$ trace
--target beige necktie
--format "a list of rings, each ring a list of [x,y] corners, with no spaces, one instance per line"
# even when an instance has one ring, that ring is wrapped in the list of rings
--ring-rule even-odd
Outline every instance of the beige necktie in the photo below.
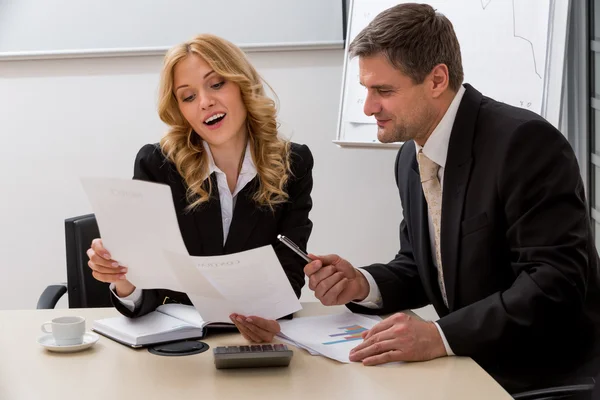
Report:
[[[420,150],[418,154],[418,162],[423,190],[428,207],[429,214],[434,227],[435,255],[438,272],[438,282],[445,305],[448,306],[442,267],[440,245],[441,209],[442,191],[440,182],[438,177],[438,173],[440,166],[431,160]]]

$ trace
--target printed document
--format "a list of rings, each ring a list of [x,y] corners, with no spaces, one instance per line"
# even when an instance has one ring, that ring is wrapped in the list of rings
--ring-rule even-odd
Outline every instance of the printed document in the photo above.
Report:
[[[298,346],[307,350],[312,354],[317,353],[329,358],[345,363],[350,363],[349,356],[349,351],[363,342],[362,334],[377,324],[382,319],[371,316],[367,317],[359,314],[349,312],[338,314],[309,317],[298,317],[291,320],[280,321],[281,330],[279,336],[292,342]]]
[[[186,293],[205,322],[230,322],[229,315],[235,313],[249,316],[254,315],[269,319],[277,319],[300,310],[301,306],[271,245],[234,254],[206,257],[193,257],[188,254],[180,232],[170,188],[166,185],[137,180],[100,178],[83,178],[82,182],[94,211],[105,248],[110,252],[113,259],[128,267],[127,279],[141,289],[163,288]]]

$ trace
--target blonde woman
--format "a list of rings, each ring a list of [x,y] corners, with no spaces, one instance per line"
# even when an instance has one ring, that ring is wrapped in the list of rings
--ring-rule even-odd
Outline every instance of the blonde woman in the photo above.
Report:
[[[168,184],[171,188],[180,229],[189,254],[196,256],[209,256],[238,252],[272,244],[297,297],[305,283],[303,269],[305,262],[276,239],[278,234],[284,234],[305,250],[312,228],[310,220],[313,158],[308,147],[289,142],[279,137],[275,103],[265,93],[261,78],[240,49],[222,38],[205,34],[171,49],[166,55],[160,83],[159,116],[170,128],[159,144],[149,144],[142,147],[135,160],[134,179]],[[95,278],[103,282],[110,282],[115,307],[127,317],[139,317],[152,311],[165,302],[191,303],[186,294],[162,289],[140,290],[126,279],[127,269],[119,266],[99,239],[95,239],[88,251],[89,265]],[[230,317],[246,339],[257,342],[270,341],[279,330],[278,321],[266,320],[257,316],[234,315]]]

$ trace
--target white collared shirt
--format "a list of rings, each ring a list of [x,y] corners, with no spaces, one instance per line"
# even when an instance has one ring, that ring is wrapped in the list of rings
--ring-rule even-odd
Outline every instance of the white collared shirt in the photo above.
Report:
[[[445,166],[448,150],[450,137],[458,109],[466,89],[461,85],[454,98],[443,117],[431,134],[422,148],[415,141],[416,153],[417,155],[421,149],[426,156],[440,166],[438,173],[441,187],[443,193],[443,182]],[[357,268],[365,277],[369,283],[370,290],[368,295],[365,300],[356,304],[371,308],[382,308],[381,293],[374,279],[370,273],[361,268]],[[433,223],[429,213],[427,213],[432,259],[437,271],[437,261],[435,255],[435,237]],[[448,355],[454,355],[449,345],[443,332],[437,323],[435,323],[444,343]]]
[[[250,143],[246,145],[243,161],[233,193],[229,190],[226,174],[216,166],[210,147],[204,140],[203,142],[204,148],[208,157],[209,167],[208,175],[205,179],[209,178],[211,174],[215,173],[217,181],[220,202],[223,232],[223,245],[226,242],[231,224],[237,196],[246,185],[255,178],[257,174],[257,170],[252,157]],[[117,295],[115,291],[115,284],[111,283],[110,289],[117,298],[131,311],[138,307],[141,302],[142,290],[137,288],[128,296],[122,298]]]
[[[233,193],[230,191],[225,173],[218,168],[215,163],[209,145],[203,140],[203,145],[208,157],[209,163],[209,177],[212,173],[216,174],[220,203],[223,228],[223,235],[224,245],[227,239],[231,223],[237,197],[239,193],[248,183],[254,179],[257,174],[256,167],[252,158],[251,151],[249,142],[246,146],[244,157],[238,178]]]

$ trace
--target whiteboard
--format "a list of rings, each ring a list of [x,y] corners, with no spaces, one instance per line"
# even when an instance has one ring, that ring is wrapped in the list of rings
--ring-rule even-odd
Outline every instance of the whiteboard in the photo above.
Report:
[[[506,103],[531,110],[545,117],[555,126],[559,126],[561,105],[569,7],[569,0],[433,0],[425,2],[448,17],[452,22],[460,44],[465,78],[464,82],[469,83],[485,95]],[[362,112],[367,90],[359,84],[358,58],[349,59],[346,47],[346,52],[337,139],[333,142],[344,145],[399,147],[399,144],[382,144],[377,139],[377,127],[373,117],[368,117]],[[351,5],[348,32],[348,45],[365,26],[380,12],[392,6],[404,2],[395,0],[354,0]]]
[[[0,0],[0,59],[54,58],[82,55],[87,56],[153,54],[163,54],[169,47],[186,40],[199,33],[211,33],[225,38],[245,49],[260,50],[313,47],[334,48],[343,48],[343,27],[342,0],[111,0],[92,1],[82,0]]]

